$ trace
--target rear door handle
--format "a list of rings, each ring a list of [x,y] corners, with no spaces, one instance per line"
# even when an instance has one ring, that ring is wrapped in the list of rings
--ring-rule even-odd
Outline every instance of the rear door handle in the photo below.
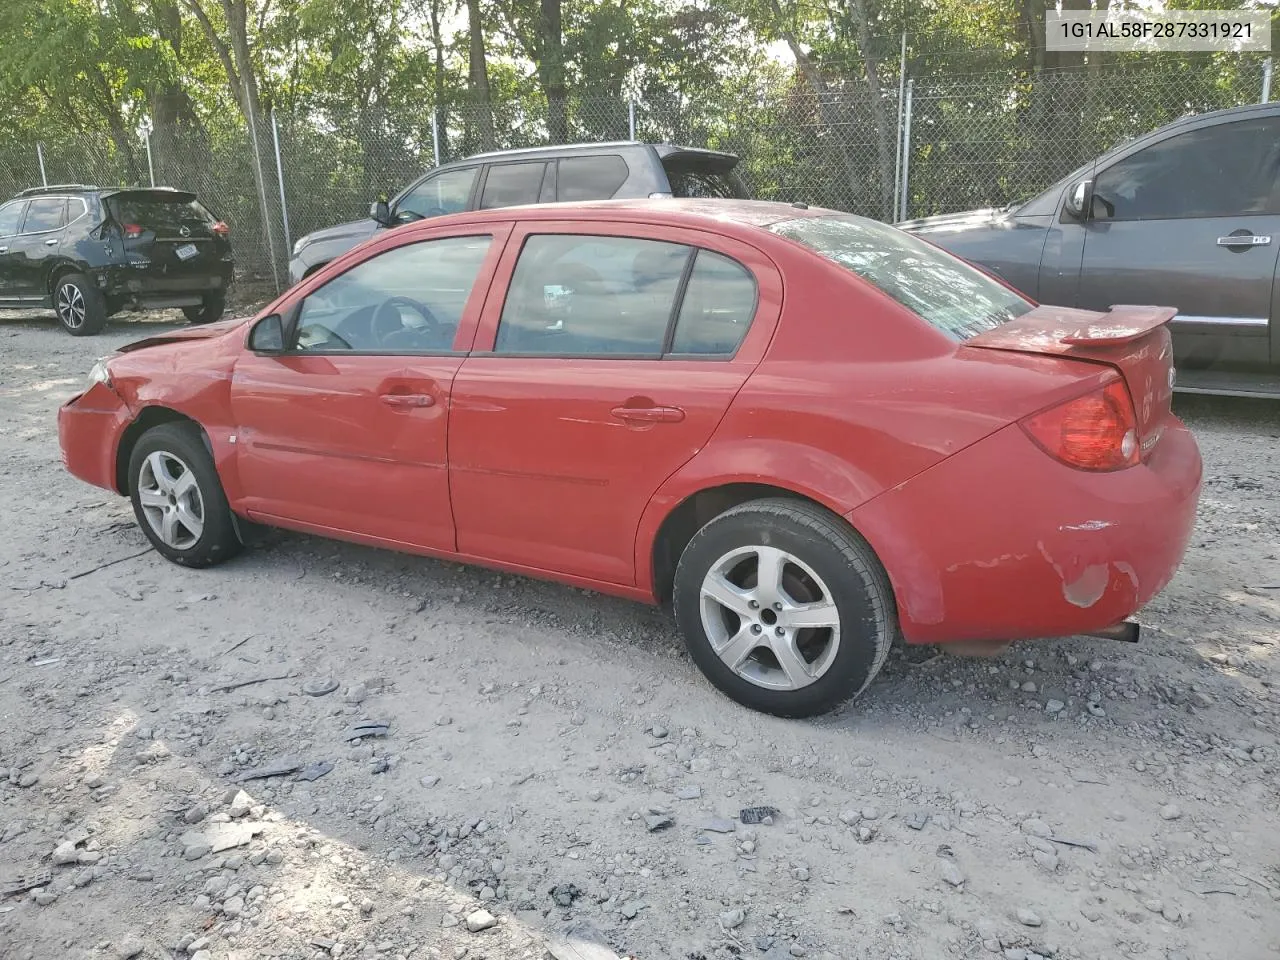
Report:
[[[1272,239],[1270,235],[1261,235],[1246,234],[1242,235],[1230,235],[1217,238],[1216,245],[1221,246],[1231,247],[1238,246],[1260,246],[1269,245]]]
[[[56,238],[52,238],[54,239],[49,239],[45,241],[45,246],[52,246],[57,245],[60,241]]]
[[[434,397],[426,394],[381,394],[380,401],[389,406],[403,408],[420,408],[433,406],[435,402]]]
[[[666,406],[638,407],[619,406],[612,409],[611,414],[616,418],[627,422],[662,423],[681,422],[685,417],[685,413],[681,408]]]
[[[8,246],[0,246],[0,254],[8,252]]]

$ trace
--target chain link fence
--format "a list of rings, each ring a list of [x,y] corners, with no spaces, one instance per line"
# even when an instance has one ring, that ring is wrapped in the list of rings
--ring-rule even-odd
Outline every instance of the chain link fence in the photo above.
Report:
[[[242,285],[261,297],[285,286],[291,243],[312,230],[367,216],[371,200],[395,193],[430,167],[479,152],[554,143],[636,139],[729,151],[742,157],[739,172],[754,197],[830,207],[889,221],[1009,203],[1030,197],[1098,154],[1123,141],[1187,114],[1258,102],[1269,85],[1270,61],[1245,56],[1215,66],[1172,61],[1155,67],[1045,71],[1028,78],[1009,72],[970,75],[880,76],[875,97],[860,71],[843,81],[825,81],[820,93],[801,77],[727,98],[644,100],[571,98],[551,111],[545,101],[531,98],[479,107],[467,104],[411,112],[318,110],[303,116],[267,116],[252,130],[233,119],[168,137],[138,133],[48,135],[40,144],[0,144],[0,199],[40,183],[95,183],[101,186],[163,184],[191,189],[230,226]]]

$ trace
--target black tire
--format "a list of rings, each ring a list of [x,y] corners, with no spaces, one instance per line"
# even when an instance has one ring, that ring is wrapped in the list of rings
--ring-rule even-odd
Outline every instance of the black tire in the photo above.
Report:
[[[201,306],[182,307],[183,312],[188,321],[193,324],[205,324],[215,322],[221,319],[225,311],[226,305],[226,296],[224,292],[218,292],[205,295]]]
[[[197,427],[190,423],[170,422],[148,429],[134,446],[129,463],[129,489],[137,522],[157,551],[174,563],[197,568],[216,565],[236,555],[242,547],[216,468]],[[166,542],[152,522],[153,517],[163,526],[163,517],[146,510],[165,512],[168,507],[157,507],[154,500],[144,509],[143,497],[150,493],[168,497],[169,491],[156,482],[156,461],[149,461],[153,454],[160,454],[159,463],[170,483],[175,475],[174,462],[191,473],[198,496],[198,515],[189,493],[168,501],[174,508],[185,504],[188,517],[197,516],[202,523],[198,536],[179,519],[174,542]]]
[[[78,273],[68,273],[59,277],[53,287],[52,296],[54,309],[63,328],[74,336],[89,336],[98,334],[105,325],[108,317],[107,306],[103,295],[86,276]]]
[[[673,605],[677,622],[693,660],[716,687],[745,707],[782,717],[807,717],[825,713],[860,694],[880,670],[898,633],[897,611],[888,578],[870,546],[842,519],[814,504],[796,499],[774,498],[746,502],[712,519],[691,539],[680,558],[675,575]],[[806,685],[786,690],[772,689],[742,677],[718,656],[703,621],[702,584],[714,565],[733,551],[754,546],[773,547],[786,552],[809,568],[827,588],[839,618],[839,642],[823,674]],[[833,635],[831,631],[797,630],[796,643],[823,647]],[[820,586],[795,564],[782,568],[816,593],[821,594]],[[763,663],[768,670],[772,653],[752,652],[750,664]],[[743,627],[747,622],[735,614],[721,614]],[[798,602],[822,600],[822,596],[790,597]],[[774,616],[763,609],[760,616]]]

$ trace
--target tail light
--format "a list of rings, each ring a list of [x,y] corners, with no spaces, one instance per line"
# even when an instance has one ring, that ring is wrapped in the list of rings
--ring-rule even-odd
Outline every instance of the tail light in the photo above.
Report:
[[[143,227],[134,223],[126,223],[121,225],[125,236],[132,238],[140,236],[144,231]]]
[[[212,225],[211,229],[214,234],[225,238],[229,233],[229,226],[223,221],[220,220]]]
[[[1141,454],[1134,407],[1125,384],[1118,377],[1100,388],[1029,417],[1021,423],[1023,428],[1037,444],[1053,457],[1072,467],[1095,471],[1113,471],[1140,464]]]

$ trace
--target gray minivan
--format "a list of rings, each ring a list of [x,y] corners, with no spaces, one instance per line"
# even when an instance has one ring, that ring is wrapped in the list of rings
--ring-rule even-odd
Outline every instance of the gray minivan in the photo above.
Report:
[[[1010,207],[918,219],[896,224],[999,276],[1038,302],[1100,311],[1116,304],[1159,304],[1179,309],[1171,328],[1181,391],[1272,396],[1280,394],[1280,284],[1276,284],[1280,231],[1280,103],[1247,106],[1186,117],[1119,146],[1077,170],[1031,200]]]
[[[478,154],[434,168],[387,202],[374,202],[369,218],[312,232],[296,241],[288,269],[292,285],[379,231],[429,217],[475,209],[485,209],[541,202],[566,202],[622,198],[629,199],[661,196],[744,198],[749,194],[734,170],[740,159],[733,154],[674,145],[625,141],[509,150]]]

